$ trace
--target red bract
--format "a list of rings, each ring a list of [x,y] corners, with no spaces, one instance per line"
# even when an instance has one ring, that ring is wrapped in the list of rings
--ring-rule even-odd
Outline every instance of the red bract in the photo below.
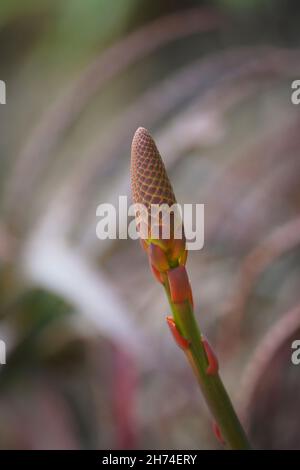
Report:
[[[185,351],[189,349],[190,343],[187,339],[182,336],[177,327],[172,317],[168,316],[166,319],[168,325],[171,332],[176,343],[181,349]]]

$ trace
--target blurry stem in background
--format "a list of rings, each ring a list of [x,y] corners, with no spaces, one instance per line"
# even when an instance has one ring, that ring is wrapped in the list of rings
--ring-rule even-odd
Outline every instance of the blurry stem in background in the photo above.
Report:
[[[6,196],[4,205],[8,213],[19,206],[18,202],[24,198],[27,190],[45,169],[46,162],[59,144],[63,136],[98,91],[118,74],[134,63],[166,44],[182,37],[189,36],[194,34],[217,30],[225,21],[223,17],[217,10],[201,6],[179,11],[158,19],[132,32],[125,38],[109,47],[101,54],[93,60],[74,82],[63,91],[58,98],[45,112],[29,136],[28,140],[22,147],[13,170],[12,175],[6,183]],[[26,171],[29,166],[33,169],[30,174]],[[28,175],[24,186],[24,174]]]
[[[241,395],[240,412],[243,417],[243,420],[249,427],[252,423],[251,422],[253,406],[254,401],[257,400],[257,392],[261,384],[265,383],[265,377],[269,370],[273,369],[273,364],[279,365],[279,359],[280,350],[283,350],[285,355],[292,354],[288,351],[292,351],[291,344],[296,337],[300,327],[300,302],[291,309],[283,314],[267,332],[260,341],[253,354],[252,357],[243,373],[240,390],[241,390]],[[281,382],[283,377],[283,371],[279,367],[278,371]],[[286,362],[284,361],[282,366],[286,367]]]
[[[113,383],[113,401],[113,412],[115,421],[116,441],[116,449],[134,449],[138,447],[138,434],[137,425],[135,417],[135,403],[137,384],[136,364],[133,355],[129,354],[124,348],[115,348],[114,355],[114,372],[112,377]]]
[[[242,325],[243,317],[246,311],[247,303],[251,294],[252,293],[259,278],[275,261],[286,253],[296,248],[300,243],[300,217],[297,216],[274,230],[257,246],[245,257],[239,272],[234,297],[230,303],[224,324],[221,325],[222,331],[220,334],[220,349],[226,353],[227,359],[231,357],[237,349],[242,340]],[[229,340],[233,336],[237,339],[234,343]]]
[[[182,226],[182,239],[174,238],[174,225],[169,238],[163,238],[153,239],[151,233],[148,228],[148,238],[140,240],[142,245],[148,256],[150,265],[155,278],[163,285],[173,314],[173,318],[167,317],[167,321],[177,345],[184,351],[198,380],[201,389],[208,406],[216,422],[213,423],[213,428],[217,438],[229,449],[250,449],[247,438],[236,414],[218,373],[218,361],[212,349],[207,341],[201,334],[194,316],[192,292],[185,266],[187,255],[185,244],[185,239]],[[137,212],[137,219],[138,231],[144,223],[148,227],[150,209],[153,204],[172,206],[177,203],[163,163],[154,141],[148,131],[140,127],[135,133],[132,144],[131,161],[131,184],[134,203],[146,205],[147,211],[143,214]],[[150,222],[163,226],[161,219]]]

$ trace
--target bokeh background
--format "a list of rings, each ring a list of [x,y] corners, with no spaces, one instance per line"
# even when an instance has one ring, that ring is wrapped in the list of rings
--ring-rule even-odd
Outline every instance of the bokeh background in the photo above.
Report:
[[[300,6],[298,1],[276,0],[155,1],[145,0],[0,0],[0,77],[7,85],[7,105],[0,105],[0,338],[7,343],[7,365],[0,365],[0,448],[21,449],[69,449],[144,448],[195,449],[220,448],[212,433],[210,418],[185,358],[174,344],[164,321],[169,310],[161,288],[152,278],[139,243],[130,240],[100,241],[96,238],[96,207],[103,202],[116,203],[120,194],[129,195],[130,142],[136,127],[145,126],[151,131],[162,154],[179,202],[205,203],[205,248],[189,255],[188,268],[194,289],[197,318],[220,358],[222,376],[256,448],[300,448],[300,368],[291,364],[291,342],[300,338],[300,157],[300,108],[291,103],[291,82],[300,78],[299,22]]]

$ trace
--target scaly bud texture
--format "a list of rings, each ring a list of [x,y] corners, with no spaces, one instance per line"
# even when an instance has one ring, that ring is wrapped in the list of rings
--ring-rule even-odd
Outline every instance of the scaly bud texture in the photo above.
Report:
[[[167,322],[176,344],[183,350],[197,378],[207,403],[215,420],[213,427],[215,434],[222,443],[229,448],[236,449],[244,449],[249,448],[249,444],[218,373],[218,363],[216,355],[206,339],[201,334],[194,316],[193,296],[191,287],[185,266],[187,254],[183,227],[180,219],[182,237],[178,239],[171,230],[169,239],[162,237],[152,238],[152,232],[147,231],[145,239],[141,240],[142,245],[148,256],[151,269],[155,277],[164,287],[174,318],[167,316]],[[131,159],[131,182],[133,201],[137,204],[143,204],[147,211],[141,219],[140,213],[136,214],[138,231],[143,218],[147,218],[144,222],[149,223],[149,216],[152,206],[165,204],[170,207],[177,202],[163,162],[153,139],[147,130],[141,127],[135,133],[132,144]]]
[[[132,195],[134,203],[144,204],[149,209],[151,204],[167,204],[170,206],[176,202],[172,187],[169,180],[164,164],[153,139],[148,131],[141,127],[137,129],[132,142],[131,161],[131,179]]]
[[[136,204],[142,204],[146,209],[146,214],[138,212],[138,231],[141,223],[150,225],[147,231],[147,236],[143,243],[143,247],[147,250],[149,247],[149,255],[154,271],[165,272],[171,267],[175,267],[179,264],[185,264],[187,255],[185,248],[185,240],[181,218],[179,222],[181,238],[174,238],[175,228],[174,214],[172,214],[168,222],[171,235],[167,238],[161,237],[153,238],[151,233],[151,223],[156,224],[160,227],[160,234],[163,225],[167,226],[166,219],[159,219],[159,215],[155,218],[151,220],[151,208],[156,205],[160,207],[164,205],[171,207],[177,202],[163,162],[155,143],[149,132],[144,128],[141,127],[137,129],[132,142],[131,157],[131,185],[133,202]]]

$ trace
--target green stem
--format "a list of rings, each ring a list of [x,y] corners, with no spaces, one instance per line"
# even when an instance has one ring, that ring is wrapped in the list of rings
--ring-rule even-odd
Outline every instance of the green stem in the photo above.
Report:
[[[180,333],[191,343],[187,354],[197,378],[208,406],[220,429],[223,438],[228,448],[233,449],[251,449],[245,433],[238,418],[223,384],[218,373],[209,376],[206,372],[208,365],[208,360],[201,338],[201,334],[196,321],[194,315],[190,302],[173,303],[169,293],[168,283],[165,283],[165,289],[173,314],[176,325]]]

